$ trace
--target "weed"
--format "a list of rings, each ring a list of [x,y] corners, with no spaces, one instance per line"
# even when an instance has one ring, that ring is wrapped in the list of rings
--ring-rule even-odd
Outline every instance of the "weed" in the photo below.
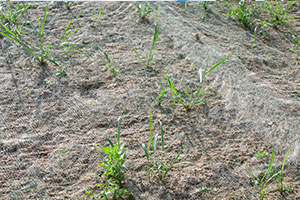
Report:
[[[287,157],[293,146],[288,150],[288,151],[286,154],[282,164],[281,170],[277,171],[275,167],[273,167],[274,153],[274,147],[273,147],[271,156],[270,161],[268,165],[268,168],[263,175],[262,178],[255,177],[249,167],[248,166],[248,171],[253,182],[255,187],[260,191],[260,198],[262,199],[264,198],[265,190],[266,187],[270,181],[276,177],[279,183],[278,191],[281,193],[283,193],[287,191],[288,190],[284,188],[283,184],[283,180],[282,175],[284,171],[284,167]],[[264,155],[264,154],[265,153],[260,153],[256,154],[260,156],[256,156],[260,158]]]
[[[242,22],[242,23],[246,28],[250,28],[249,27],[252,23],[251,18],[250,20],[250,15],[251,15],[250,11],[246,9],[246,2],[244,1],[240,1],[236,9],[232,7],[227,3],[225,1],[226,6],[231,9],[231,13],[227,13],[227,15],[232,16],[234,16],[238,21]]]
[[[61,151],[62,150],[58,149],[58,157],[57,161],[58,161],[60,165],[62,160],[61,159],[61,154],[65,153],[70,150],[68,148]]]
[[[203,192],[211,190],[210,189],[210,188],[203,186],[200,187],[200,192]]]
[[[287,21],[294,18],[296,16],[286,17],[284,16],[287,14],[288,10],[295,2],[296,1],[291,1],[286,8],[281,8],[279,7],[280,1],[278,1],[275,6],[275,8],[272,3],[273,2],[269,2],[267,9],[269,12],[270,16],[269,21],[273,24],[274,28],[278,28],[278,26],[282,24],[284,22],[290,22],[292,21]]]
[[[299,52],[300,48],[299,50],[300,42],[300,38],[298,36],[298,32],[296,36],[293,35],[293,39],[292,37],[293,41],[293,48],[290,48],[290,50],[294,52],[296,54],[296,58],[299,62],[300,58],[299,60]]]
[[[105,56],[107,63],[105,63],[106,65],[105,67],[107,68],[115,74],[116,76],[119,75],[120,71],[121,70],[117,69],[113,61],[111,61],[111,60],[106,52],[106,51],[103,50],[103,52]]]
[[[150,50],[148,54],[146,54],[146,59],[145,66],[148,67],[149,67],[153,60],[153,59],[155,52],[155,43],[160,33],[160,32],[157,21],[159,10],[160,12],[160,4],[158,4],[158,7],[155,20],[155,25],[153,38]],[[136,55],[138,59],[138,60],[142,60],[142,58],[134,48],[133,49],[133,50]]]
[[[65,44],[66,40],[72,35],[84,27],[78,28],[68,33],[69,28],[73,20],[71,19],[64,31],[59,41],[53,49],[51,42],[45,43],[45,34],[44,30],[47,14],[48,4],[45,9],[44,14],[42,20],[38,19],[38,28],[33,27],[38,37],[36,37],[29,35],[30,38],[36,38],[35,42],[25,40],[24,37],[21,37],[22,33],[17,32],[17,34],[13,33],[14,32],[1,22],[0,25],[4,28],[5,32],[0,32],[0,34],[12,40],[16,43],[20,45],[22,50],[29,54],[32,59],[36,61],[41,65],[44,65],[48,61],[54,64],[60,68],[60,75],[64,74],[61,66],[56,62],[56,58],[60,55],[64,53],[68,53],[73,52],[88,55],[80,51],[73,49],[68,45]]]
[[[96,24],[98,24],[99,21],[101,17],[101,10],[99,10],[97,16],[95,10],[93,14],[92,17]]]
[[[187,111],[191,110],[194,106],[200,103],[208,103],[201,98],[204,94],[204,91],[200,90],[203,83],[203,79],[213,70],[227,60],[230,56],[229,56],[218,63],[212,67],[206,72],[203,75],[202,71],[203,71],[200,67],[199,72],[200,85],[197,90],[189,94],[191,90],[190,88],[182,88],[178,91],[173,83],[169,77],[164,74],[163,78],[165,77],[167,81],[170,91],[171,98],[174,106],[177,103],[181,104]],[[167,92],[164,86],[162,88],[162,92],[158,95],[157,100],[159,104],[161,103],[164,96]]]
[[[161,151],[158,157],[156,154],[157,154],[157,144],[158,134],[156,134],[153,139],[152,131],[151,114],[150,112],[149,115],[149,120],[150,138],[148,142],[148,145],[142,144],[142,147],[145,153],[146,161],[147,159],[148,165],[147,170],[149,175],[155,178],[159,178],[161,180],[165,179],[167,175],[176,165],[186,163],[188,162],[177,162],[180,156],[184,149],[184,147],[181,148],[177,154],[177,156],[170,163],[165,159],[165,155],[169,152],[172,146],[172,145],[165,149],[164,135],[163,126],[161,120],[160,122],[159,120],[161,133],[160,132],[161,142]]]
[[[9,0],[6,4],[6,10],[4,9],[2,10],[0,6],[0,19],[4,24],[7,23],[12,23],[18,27],[19,21],[19,19],[24,13],[26,11],[33,5],[31,4],[26,4],[28,3],[23,4],[17,3],[14,9],[11,8]]]
[[[201,1],[201,5],[203,9],[203,17],[201,18],[206,18],[207,16],[208,10],[209,12],[209,8],[208,5],[212,2],[208,1]]]
[[[148,15],[152,12],[154,11],[152,9],[148,2],[147,0],[146,2],[142,3],[138,3],[137,1],[136,5],[138,14],[140,19],[143,20],[145,19],[147,15]]]
[[[95,194],[94,190],[93,189],[85,191],[85,195],[83,195],[83,198],[89,197],[93,197],[93,199],[106,200],[114,200],[127,199],[128,195],[129,196],[133,194],[129,191],[120,187],[119,185],[114,183],[110,180],[107,180],[104,186],[104,184],[98,184],[97,183],[96,188],[103,188],[103,189],[99,194]]]
[[[120,117],[117,122],[117,127],[118,131],[115,137],[115,145],[107,136],[106,139],[110,145],[110,147],[101,147],[101,150],[105,153],[105,157],[97,151],[97,144],[94,144],[94,149],[96,153],[103,158],[104,158],[104,162],[98,162],[97,164],[102,167],[103,167],[105,171],[102,175],[106,178],[105,184],[100,184],[97,186],[105,189],[99,194],[93,194],[93,190],[86,191],[86,195],[84,197],[93,195],[100,199],[111,200],[125,199],[125,196],[132,194],[128,190],[121,188],[122,182],[124,179],[124,175],[122,169],[127,167],[124,164],[126,159],[128,151],[124,149],[125,143],[120,144]]]

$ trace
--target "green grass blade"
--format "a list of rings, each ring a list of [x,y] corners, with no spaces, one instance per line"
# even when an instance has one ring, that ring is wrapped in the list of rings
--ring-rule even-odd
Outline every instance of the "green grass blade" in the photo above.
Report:
[[[75,30],[71,32],[62,38],[61,40],[65,40],[66,38],[80,30],[86,26],[84,26],[79,28],[78,28]]]
[[[107,63],[111,63],[111,61],[108,56],[108,55],[104,49],[103,52],[107,61],[109,62]]]
[[[282,168],[281,169],[281,173],[283,173],[286,160],[290,151],[291,151],[294,146],[294,144],[287,152],[283,161]]]
[[[151,114],[150,110],[149,113],[149,129],[150,139],[150,143],[153,149],[154,140],[153,142],[152,129]]]
[[[48,4],[47,4],[45,9],[44,16],[41,27],[40,33],[43,38],[44,32],[44,27],[46,19],[48,7]]]
[[[117,147],[120,148],[120,121],[121,117],[119,117],[117,121],[117,127],[118,131],[117,136]]]
[[[142,147],[145,153],[147,160],[148,162],[149,160],[149,156],[147,146],[146,148],[145,144],[142,144]]]
[[[111,140],[107,137],[106,138],[106,139],[107,140],[113,149],[114,145]]]
[[[229,58],[232,56],[229,56],[227,57],[215,65],[211,68],[204,74],[203,78],[210,73],[210,72],[223,63]]]
[[[164,154],[164,136],[163,125],[161,121],[159,119],[161,134],[161,141],[162,151]]]

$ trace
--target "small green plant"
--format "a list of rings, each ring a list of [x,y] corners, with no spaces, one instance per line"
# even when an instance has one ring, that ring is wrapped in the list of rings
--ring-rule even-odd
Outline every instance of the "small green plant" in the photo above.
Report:
[[[201,89],[203,81],[204,78],[212,71],[217,67],[227,60],[230,56],[229,56],[213,66],[208,71],[203,74],[201,69],[199,69],[199,73],[200,85],[196,91],[189,93],[191,89],[189,88],[181,88],[181,90],[177,90],[175,86],[169,77],[164,74],[165,79],[166,78],[168,85],[170,89],[170,93],[172,100],[174,106],[177,103],[181,104],[187,111],[191,110],[194,106],[200,103],[208,103],[202,99],[203,94],[204,96],[204,91]],[[162,93],[161,91],[156,100],[160,103],[161,103],[162,100],[165,94],[167,93],[164,86],[162,88]],[[206,68],[208,67],[207,65]]]
[[[147,15],[149,15],[152,11],[153,13],[153,10],[149,4],[147,0],[146,2],[142,3],[138,3],[137,1],[136,5],[138,14],[140,19],[143,20],[145,19]]]
[[[117,69],[113,61],[111,61],[111,60],[106,52],[103,50],[104,56],[105,54],[105,58],[107,62],[108,63],[103,63],[107,65],[105,67],[115,74],[116,76],[119,75],[120,71],[121,70]]]
[[[262,159],[266,154],[266,152],[257,152],[256,158],[257,157],[258,159]]]
[[[115,143],[113,143],[107,136],[106,139],[111,147],[101,147],[102,152],[106,155],[103,156],[100,152],[97,151],[97,144],[94,144],[94,148],[96,153],[104,159],[102,162],[98,162],[97,164],[102,167],[106,171],[102,174],[106,179],[105,184],[98,184],[99,187],[103,188],[103,191],[99,194],[93,194],[93,190],[87,190],[85,197],[93,195],[99,199],[111,200],[125,199],[125,196],[132,194],[127,190],[122,188],[122,182],[124,178],[123,168],[127,168],[124,163],[126,159],[128,152],[129,151],[124,149],[125,143],[120,143],[120,117],[117,122],[117,127],[118,131],[115,137]]]
[[[228,3],[225,2],[225,3],[229,9],[230,7],[231,13],[227,13],[227,15],[232,16],[234,16],[238,21],[242,22],[243,25],[247,28],[249,28],[252,23],[252,21],[250,17],[251,15],[250,11],[247,9],[246,8],[246,1],[240,1],[237,7],[235,8],[231,7]]]
[[[203,192],[211,190],[210,188],[203,186],[200,187],[200,192]]]
[[[99,21],[101,17],[101,9],[100,11],[99,9],[98,14],[96,14],[95,10],[93,14],[92,17],[96,24],[98,24]]]
[[[93,189],[89,190],[86,190],[84,196],[83,194],[83,198],[89,197],[93,197],[93,199],[106,200],[123,200],[128,199],[127,197],[132,195],[133,194],[129,191],[120,187],[119,185],[114,183],[110,180],[109,180],[104,184],[97,184],[96,187],[99,188],[103,188],[103,189],[99,194],[95,194],[95,192]]]
[[[150,50],[148,54],[146,54],[146,59],[145,66],[148,67],[149,67],[153,60],[154,55],[156,51],[155,48],[155,43],[160,33],[160,32],[157,21],[159,10],[160,12],[160,4],[158,4],[158,7],[155,20],[155,26],[153,38]],[[133,49],[133,50],[136,55],[138,59],[138,60],[142,60],[142,58],[134,48]]]
[[[3,9],[0,4],[0,21],[5,24],[6,23],[12,23],[17,26],[19,23],[19,19],[24,13],[26,11],[32,6],[32,4],[22,3],[22,4],[18,2],[15,6],[15,8],[11,8],[10,3],[8,0],[6,4],[6,9]]]
[[[203,17],[202,18],[208,17],[207,16],[207,14],[209,10],[209,7],[208,7],[211,2],[209,1],[201,1],[201,5],[203,9]]]
[[[299,49],[300,45],[300,38],[298,36],[298,32],[295,37],[293,34],[293,48],[290,48],[290,50],[294,52],[296,54],[296,58],[299,62],[300,59],[299,58],[299,53],[300,47]]]
[[[65,149],[61,151],[59,148],[58,151],[58,157],[57,161],[58,161],[60,165],[62,161],[61,159],[61,156],[62,154],[67,152],[68,150],[69,152],[69,148]]]
[[[265,191],[266,187],[270,181],[274,179],[276,177],[279,183],[278,191],[281,193],[282,193],[288,190],[284,188],[283,184],[283,180],[282,175],[284,171],[284,168],[287,157],[293,146],[288,150],[288,151],[286,154],[282,164],[281,170],[277,171],[275,167],[273,167],[274,153],[274,147],[273,147],[271,156],[270,161],[268,165],[268,169],[265,172],[261,178],[254,176],[254,175],[248,166],[248,171],[256,189],[258,189],[260,194],[260,198],[263,199],[264,199]],[[265,152],[264,153],[260,154],[262,153],[257,154],[257,157],[262,158]]]
[[[286,17],[284,16],[287,14],[288,10],[295,2],[296,1],[291,1],[286,8],[281,8],[279,7],[280,1],[278,1],[275,6],[275,8],[272,3],[273,2],[269,2],[267,9],[269,12],[270,16],[269,21],[273,24],[274,28],[278,28],[278,26],[282,24],[284,22],[288,23],[292,21],[288,21],[296,16]]]
[[[158,149],[157,141],[158,137],[158,134],[156,134],[153,139],[152,130],[151,113],[149,113],[149,123],[150,135],[149,133],[150,138],[148,142],[148,145],[142,144],[142,147],[144,151],[148,166],[147,165],[147,170],[150,178],[150,176],[151,176],[155,178],[159,178],[161,180],[165,179],[167,175],[175,166],[181,164],[186,163],[188,162],[177,162],[180,156],[184,149],[184,147],[181,148],[177,154],[177,155],[169,164],[168,162],[165,158],[166,154],[169,152],[172,147],[172,145],[168,146],[170,147],[165,148],[164,135],[163,126],[161,121],[159,121],[160,125],[160,129],[161,133],[160,132],[161,142],[161,150],[159,154]]]
[[[58,73],[62,74],[63,71],[61,66],[56,62],[58,56],[64,53],[74,52],[86,55],[88,55],[80,51],[70,48],[70,46],[65,44],[66,40],[72,35],[84,27],[78,28],[68,33],[69,28],[73,20],[73,19],[70,20],[57,44],[52,48],[52,42],[45,43],[45,34],[44,29],[47,15],[48,5],[45,8],[44,15],[42,20],[38,19],[38,27],[33,27],[37,35],[37,37],[30,35],[27,37],[32,38],[37,38],[34,41],[30,40],[25,40],[24,37],[19,37],[23,34],[19,32],[15,33],[4,24],[0,23],[1,27],[6,31],[4,32],[0,31],[0,34],[10,39],[16,43],[21,46],[21,49],[28,53],[33,60],[37,61],[40,65],[44,65],[48,61],[54,64],[59,67],[61,71]]]

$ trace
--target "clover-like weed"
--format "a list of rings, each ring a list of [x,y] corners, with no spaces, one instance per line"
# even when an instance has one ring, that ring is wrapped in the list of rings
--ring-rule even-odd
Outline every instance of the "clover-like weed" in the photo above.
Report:
[[[187,162],[177,162],[184,149],[184,147],[181,148],[178,152],[176,157],[170,161],[168,161],[165,157],[168,152],[170,152],[172,145],[170,145],[166,148],[165,149],[164,133],[163,126],[161,121],[159,121],[160,125],[160,126],[161,149],[159,153],[157,142],[159,134],[156,134],[153,139],[152,129],[151,114],[150,112],[149,115],[149,127],[150,131],[148,145],[142,144],[142,147],[144,151],[146,160],[147,160],[147,169],[149,176],[149,177],[158,178],[161,180],[164,180],[169,172],[177,165],[185,163],[189,163]]]

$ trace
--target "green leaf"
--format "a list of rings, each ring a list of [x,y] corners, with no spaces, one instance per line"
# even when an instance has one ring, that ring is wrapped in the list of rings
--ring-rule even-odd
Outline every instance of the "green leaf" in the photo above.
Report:
[[[102,151],[105,152],[105,153],[110,155],[112,151],[112,149],[108,147],[101,147]]]
[[[206,76],[213,70],[224,62],[229,58],[232,56],[229,56],[227,57],[215,65],[211,68],[204,74],[203,78]]]

